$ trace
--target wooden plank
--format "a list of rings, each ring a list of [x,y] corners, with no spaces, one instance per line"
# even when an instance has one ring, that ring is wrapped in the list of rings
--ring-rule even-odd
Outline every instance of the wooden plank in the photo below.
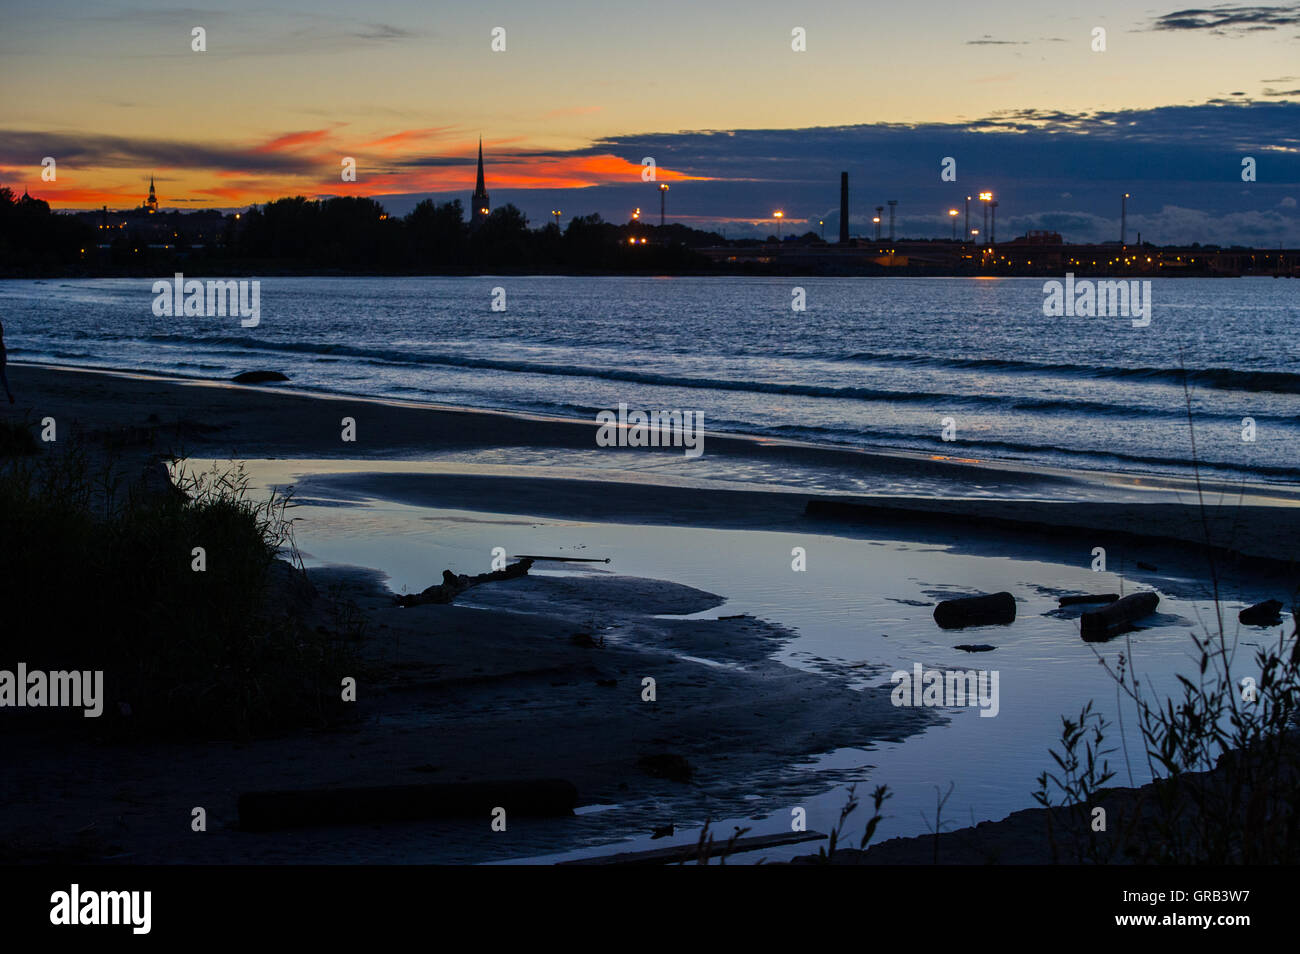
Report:
[[[556,863],[560,865],[657,865],[696,861],[702,852],[697,842],[689,844],[649,850],[578,859]],[[738,838],[728,850],[727,842],[716,840],[705,848],[710,858],[715,858],[803,842],[826,839],[827,835],[817,832],[792,832]]]

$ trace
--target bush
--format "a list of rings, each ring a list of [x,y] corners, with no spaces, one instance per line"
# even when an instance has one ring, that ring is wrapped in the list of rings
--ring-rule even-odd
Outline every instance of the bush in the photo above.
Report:
[[[100,719],[74,721],[91,729],[109,724],[151,734],[229,737],[327,722],[340,705],[338,686],[352,659],[341,637],[312,630],[300,616],[277,610],[272,569],[282,546],[291,543],[287,498],[275,495],[260,504],[248,499],[246,475],[237,467],[183,478],[184,494],[129,485],[107,464],[93,473],[86,456],[76,447],[56,455],[13,460],[0,467],[0,656],[2,669],[24,661],[30,670],[104,670],[105,715]],[[207,567],[200,573],[193,568],[194,548],[203,547]]]

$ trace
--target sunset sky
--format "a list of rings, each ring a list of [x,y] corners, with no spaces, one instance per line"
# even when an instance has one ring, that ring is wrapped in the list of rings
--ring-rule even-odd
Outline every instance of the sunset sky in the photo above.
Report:
[[[1076,240],[1117,237],[1118,194],[1131,191],[1130,224],[1154,240],[1300,244],[1300,4],[1136,7],[1116,0],[1047,6],[1037,0],[777,3],[772,0],[442,4],[393,0],[289,4],[227,0],[218,9],[148,2],[53,2],[7,8],[0,43],[0,182],[65,208],[138,206],[153,173],[164,208],[239,207],[286,195],[373,195],[399,215],[424,196],[469,199],[478,136],[483,136],[492,205],[515,202],[539,225],[553,208],[625,221],[635,205],[657,220],[656,185],[641,180],[641,157],[655,157],[672,219],[746,235],[771,232],[771,211],[782,207],[794,228],[836,227],[839,170],[851,172],[853,229],[865,231],[873,206],[898,198],[901,233],[922,237],[950,234],[946,209],[983,188],[999,194],[999,234],[1054,227]],[[958,183],[939,181],[943,156],[957,158]],[[358,160],[357,183],[339,181],[343,156]],[[1243,156],[1256,158],[1258,182],[1240,180]],[[57,182],[40,180],[44,156],[57,159]],[[191,51],[191,30],[205,28],[207,52]],[[806,30],[807,52],[791,50],[791,30]],[[1092,52],[1094,27],[1106,28],[1106,52]],[[493,27],[505,28],[506,51],[491,50]]]

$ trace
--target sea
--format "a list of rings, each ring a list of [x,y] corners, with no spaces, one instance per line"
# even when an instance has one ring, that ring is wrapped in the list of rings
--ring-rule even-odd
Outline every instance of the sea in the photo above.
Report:
[[[237,316],[155,316],[153,279],[23,280],[0,282],[0,315],[12,361],[139,370],[216,379],[255,369],[283,372],[293,388],[592,419],[602,409],[689,410],[704,413],[706,429],[854,447],[951,454],[1077,470],[1188,476],[1197,461],[1203,475],[1261,483],[1300,484],[1300,337],[1300,283],[1269,278],[1151,280],[1151,322],[1139,328],[1130,317],[1044,317],[1044,279],[999,278],[477,277],[269,277],[260,279],[260,321],[247,329]]]

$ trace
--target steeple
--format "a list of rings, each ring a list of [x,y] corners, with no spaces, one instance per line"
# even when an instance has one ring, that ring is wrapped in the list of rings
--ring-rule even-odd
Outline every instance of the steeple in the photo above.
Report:
[[[149,193],[143,207],[151,213],[158,212],[158,202],[155,191],[154,178],[151,174],[151,179]]]
[[[477,171],[476,188],[471,200],[471,224],[477,224],[487,218],[490,208],[489,196],[486,190],[481,136],[480,136]]]

